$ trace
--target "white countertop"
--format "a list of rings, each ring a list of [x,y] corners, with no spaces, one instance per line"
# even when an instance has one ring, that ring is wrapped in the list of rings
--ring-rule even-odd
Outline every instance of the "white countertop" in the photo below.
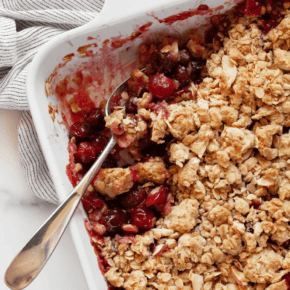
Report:
[[[9,289],[4,282],[4,276],[6,269],[14,257],[38,228],[53,211],[57,207],[39,199],[31,194],[26,182],[23,169],[20,165],[18,149],[17,126],[20,115],[20,112],[16,111],[0,110],[0,233],[0,255],[1,259],[0,268],[0,290]],[[25,289],[32,290],[88,290],[87,285],[82,270],[71,236],[69,229],[67,229],[51,258],[36,279]]]

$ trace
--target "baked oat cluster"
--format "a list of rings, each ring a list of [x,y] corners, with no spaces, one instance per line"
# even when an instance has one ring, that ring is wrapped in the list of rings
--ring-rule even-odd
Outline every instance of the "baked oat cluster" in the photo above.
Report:
[[[129,290],[157,289],[162,290],[236,290],[240,289],[257,290],[289,290],[288,280],[290,265],[290,158],[290,13],[284,11],[285,17],[278,26],[265,33],[260,30],[256,17],[243,17],[231,26],[227,36],[223,37],[221,44],[209,49],[200,45],[192,37],[187,46],[191,53],[207,59],[201,83],[189,81],[179,94],[173,94],[176,90],[166,78],[158,72],[149,78],[151,66],[147,64],[147,72],[135,71],[130,86],[139,89],[140,97],[133,100],[137,106],[137,113],[127,115],[123,107],[116,107],[111,116],[105,118],[107,126],[121,139],[118,144],[127,147],[143,138],[149,131],[151,140],[157,144],[167,143],[169,171],[159,183],[167,186],[174,199],[172,210],[159,216],[153,228],[134,236],[105,236],[102,241],[92,238],[99,247],[99,253],[107,262],[108,266],[105,275],[111,285]],[[119,170],[125,171],[120,176],[124,186],[121,193],[126,191],[132,177],[126,178],[126,169],[110,169],[105,178],[118,181]],[[161,49],[173,59],[179,55],[177,40],[169,39]],[[110,182],[99,176],[94,184],[98,192],[111,195]],[[145,187],[157,183],[147,171],[140,183]],[[152,44],[140,48],[149,56]],[[167,82],[166,93],[158,88],[158,84]],[[152,107],[152,97],[160,100]],[[142,92],[144,86],[150,89]]]

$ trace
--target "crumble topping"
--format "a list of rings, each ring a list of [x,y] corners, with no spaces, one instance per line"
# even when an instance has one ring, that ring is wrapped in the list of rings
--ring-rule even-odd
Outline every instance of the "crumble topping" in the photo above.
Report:
[[[290,133],[284,131],[284,126],[289,127],[290,98],[289,100],[290,78],[287,73],[290,69],[290,55],[288,51],[290,16],[287,15],[278,26],[267,35],[263,35],[257,25],[251,20],[243,18],[229,32],[229,37],[224,38],[223,47],[209,57],[206,64],[208,75],[197,88],[192,82],[188,88],[195,88],[196,100],[180,98],[180,102],[168,105],[165,111],[154,112],[148,106],[148,100],[152,99],[151,93],[144,93],[142,98],[138,99],[138,116],[151,121],[151,140],[159,144],[164,143],[166,136],[173,135],[173,140],[167,148],[171,165],[168,171],[162,160],[152,158],[147,162],[136,164],[134,169],[144,180],[159,184],[166,182],[176,200],[171,213],[157,220],[155,228],[135,237],[134,243],[126,244],[124,250],[116,252],[112,259],[114,266],[104,275],[113,286],[128,289],[192,289],[196,290],[223,289],[231,290],[244,289],[257,289],[262,290],[287,289],[286,280],[281,278],[289,271],[290,260],[288,251],[282,246],[290,239],[289,212],[290,184],[289,155]],[[105,250],[109,245],[107,240],[102,252],[105,257],[109,257]],[[122,111],[122,118],[117,122],[121,123],[128,118]],[[115,241],[115,247],[125,246]],[[150,250],[150,245],[155,245],[155,252]],[[121,112],[115,111],[112,118]],[[107,121],[107,126],[111,128],[111,123]],[[192,43],[188,48],[192,50]]]
[[[130,168],[109,168],[105,169],[101,169],[98,174],[97,177],[94,182],[94,186],[97,191],[110,197],[115,197],[115,196],[123,193],[129,191],[132,187],[134,183],[133,182],[133,178],[131,173]]]

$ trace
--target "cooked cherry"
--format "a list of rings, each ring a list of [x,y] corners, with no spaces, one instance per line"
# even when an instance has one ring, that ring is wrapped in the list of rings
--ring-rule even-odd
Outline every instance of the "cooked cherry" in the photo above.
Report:
[[[173,81],[168,77],[167,77],[162,73],[158,73],[154,75],[149,79],[149,84],[148,86],[149,90],[153,95],[154,96],[160,99],[165,99],[172,95],[174,93],[175,87]]]
[[[185,49],[184,49],[180,51],[179,54],[179,62],[184,65],[187,65],[188,64],[190,60],[190,56],[189,52]]]
[[[87,197],[82,199],[82,204],[84,208],[87,212],[93,209],[101,208],[103,204],[103,200],[100,198],[96,196],[87,196]]]
[[[91,138],[92,142],[96,149],[97,154],[99,154],[103,151],[106,146],[108,142],[108,140],[105,136],[101,135],[97,135]]]
[[[283,276],[283,277],[281,278],[286,280],[287,289],[289,290],[290,286],[290,272],[289,272]]]
[[[93,127],[96,129],[100,129],[104,128],[105,123],[104,121],[104,117],[102,112],[101,109],[97,108],[92,108],[94,109],[91,109],[87,116],[86,121],[88,123]]]
[[[115,233],[121,230],[122,229],[122,225],[127,223],[128,220],[124,211],[119,208],[117,209],[110,209],[104,212],[102,217],[101,217],[99,221],[100,223],[105,225],[106,227],[107,232],[111,233]]]
[[[120,106],[124,106],[126,101],[124,100],[120,94],[116,95],[114,95],[111,100],[110,107],[111,111],[115,110],[114,109],[114,107]]]
[[[134,209],[131,213],[132,220],[132,224],[137,226],[139,228],[146,230],[152,229],[155,223],[154,217],[154,213],[149,209],[144,206],[143,207],[139,207]]]
[[[69,130],[69,136],[70,138],[74,137],[78,139],[76,140],[82,140],[86,138],[90,132],[90,126],[86,123],[77,122],[73,124],[72,124]]]
[[[250,206],[253,206],[256,210],[260,209],[261,203],[259,200],[253,200]]]
[[[90,163],[96,159],[96,157],[97,153],[96,148],[93,144],[89,142],[83,141],[78,145],[78,149],[76,153],[74,155],[75,161],[80,163],[85,164]]]
[[[256,16],[261,15],[262,4],[258,2],[255,0],[247,0],[245,6],[245,15],[248,16]]]
[[[105,160],[102,165],[102,168],[113,168],[117,167],[117,164],[115,160],[112,156],[113,155],[109,155]]]
[[[157,55],[157,63],[159,67],[160,68],[167,74],[171,72],[173,70],[177,63],[177,60],[173,59],[170,53],[165,53],[159,52]]]
[[[164,186],[160,186],[151,190],[147,196],[145,203],[146,206],[148,207],[155,204],[161,204],[165,202],[167,197],[168,191],[168,189]]]
[[[129,99],[127,104],[126,105],[126,113],[136,114],[137,112],[137,103],[135,98],[133,97]]]
[[[136,187],[138,188],[134,188],[129,191],[129,192],[124,194],[121,199],[121,202],[124,208],[132,209],[133,208],[141,204],[144,200],[146,196],[146,192],[145,189],[140,186]]]
[[[184,66],[179,65],[175,68],[174,73],[174,78],[180,83],[182,87],[189,85],[191,78],[190,80],[190,76],[187,70]]]
[[[201,4],[200,6],[199,4],[198,10],[202,11],[206,11],[210,9],[209,8],[208,5]]]
[[[204,64],[203,60],[199,59],[195,59],[197,60],[190,62],[189,67],[189,71],[192,81],[196,81],[200,78],[201,70],[203,69],[204,65]]]
[[[290,250],[290,240],[286,240],[288,241],[284,242],[283,247],[287,249],[288,250]]]

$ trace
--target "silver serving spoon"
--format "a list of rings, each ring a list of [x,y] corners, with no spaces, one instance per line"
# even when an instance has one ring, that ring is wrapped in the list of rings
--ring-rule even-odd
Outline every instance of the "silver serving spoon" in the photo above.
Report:
[[[59,206],[37,231],[13,260],[6,271],[4,280],[7,286],[14,290],[22,289],[29,285],[37,276],[47,262],[63,234],[77,207],[84,193],[108,155],[116,144],[113,134],[106,147],[87,173],[71,193]],[[123,92],[126,89],[128,78],[115,89],[108,99],[105,109],[105,114],[107,117],[110,113],[110,105],[113,95]]]

